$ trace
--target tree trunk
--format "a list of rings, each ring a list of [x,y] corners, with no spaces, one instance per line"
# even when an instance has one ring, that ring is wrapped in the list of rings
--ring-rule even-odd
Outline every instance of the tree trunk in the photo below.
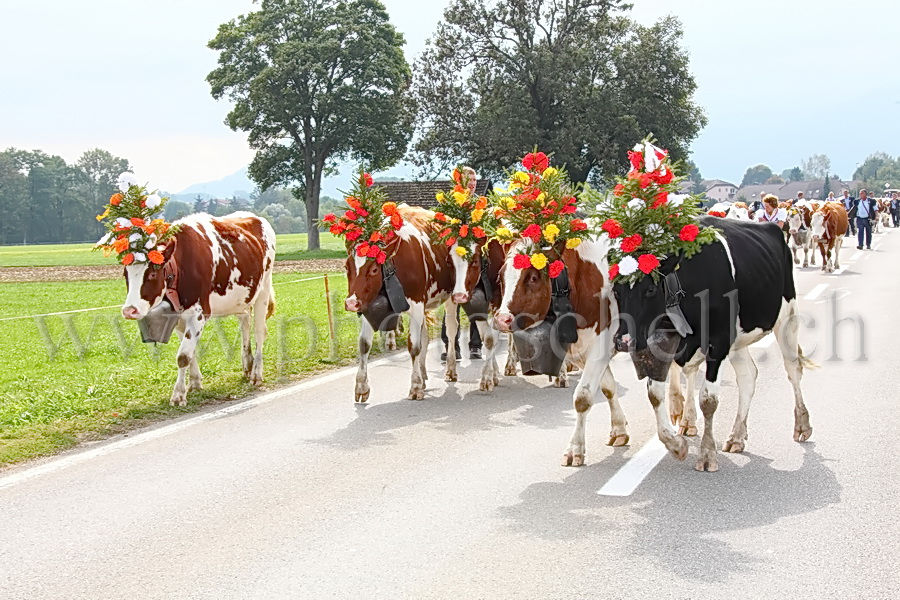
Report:
[[[313,169],[312,178],[307,180],[305,204],[306,204],[306,214],[308,237],[308,250],[320,250],[320,233],[318,227],[318,217],[320,197],[321,181],[324,164],[316,164]]]

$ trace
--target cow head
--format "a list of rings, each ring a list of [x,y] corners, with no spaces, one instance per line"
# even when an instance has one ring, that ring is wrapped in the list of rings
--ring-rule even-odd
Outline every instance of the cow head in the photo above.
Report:
[[[132,264],[124,267],[124,273],[127,289],[127,294],[122,310],[123,317],[130,320],[138,320],[146,317],[149,312],[161,302],[166,292],[165,267],[173,257],[176,246],[177,238],[173,238],[166,244],[163,254],[164,262],[160,265],[155,265],[148,263]]]
[[[501,275],[503,294],[500,307],[495,316],[495,326],[502,332],[512,332],[514,322],[521,330],[540,324],[546,317],[551,307],[551,285],[548,274],[533,267],[518,270],[513,264],[514,258],[524,247],[524,242],[520,241],[512,246],[506,256]]]
[[[482,254],[483,242],[478,242],[473,248],[470,260],[460,256],[456,252],[456,243],[451,249],[449,255],[454,269],[455,277],[452,299],[453,303],[463,304],[469,301],[473,292],[479,281],[482,267]]]
[[[817,243],[825,236],[825,214],[821,211],[816,211],[811,218],[811,232],[813,241]]]
[[[728,215],[730,217],[739,220],[750,220],[749,210],[746,204],[742,202],[737,202],[732,204],[729,210]]]
[[[804,225],[803,221],[803,217],[799,210],[795,208],[790,208],[788,212],[787,224],[791,235],[797,234],[802,226]]]
[[[346,261],[346,267],[348,282],[348,293],[345,303],[346,310],[353,312],[364,312],[370,303],[375,299],[382,287],[383,283],[382,266],[374,260],[370,260],[365,257],[359,257],[354,254],[349,255]]]
[[[614,288],[619,314],[619,329],[615,339],[617,347],[630,352],[640,378],[648,376],[657,381],[665,380],[666,373],[674,358],[680,342],[680,337],[667,316],[665,291],[662,280],[655,282],[652,277],[644,277],[633,285],[625,283],[616,284]]]

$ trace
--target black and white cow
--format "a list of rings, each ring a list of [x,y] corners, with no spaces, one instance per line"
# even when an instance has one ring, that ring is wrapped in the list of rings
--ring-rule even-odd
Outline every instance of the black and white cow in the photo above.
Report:
[[[794,440],[806,441],[812,432],[800,385],[804,368],[814,368],[815,364],[803,355],[799,342],[799,326],[791,254],[777,225],[707,217],[701,217],[700,226],[713,226],[721,231],[717,241],[703,246],[702,250],[689,259],[674,257],[665,260],[659,268],[664,276],[675,272],[677,283],[667,276],[656,282],[649,276],[634,285],[618,284],[614,287],[620,313],[619,346],[629,350],[640,378],[648,377],[649,399],[656,413],[659,439],[681,460],[687,456],[687,442],[673,429],[665,405],[665,382],[672,361],[683,367],[689,383],[702,363],[706,362],[706,378],[700,389],[700,405],[705,421],[697,470],[718,470],[712,419],[717,408],[721,364],[728,357],[735,371],[739,392],[739,409],[732,431],[722,449],[727,452],[742,452],[747,438],[747,418],[758,372],[748,347],[774,330],[779,343],[788,377],[793,387],[795,402]],[[689,392],[686,402],[693,406],[694,398]],[[666,306],[679,306],[684,320],[679,318],[677,309]],[[679,283],[684,294],[676,294]]]

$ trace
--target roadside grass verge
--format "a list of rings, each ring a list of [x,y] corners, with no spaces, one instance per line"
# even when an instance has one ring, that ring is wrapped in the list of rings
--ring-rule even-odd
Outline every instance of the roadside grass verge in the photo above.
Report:
[[[241,375],[240,336],[235,317],[212,320],[205,330],[199,346],[199,364],[204,377],[204,390],[190,392],[185,409],[168,406],[177,371],[175,360],[179,340],[174,334],[169,344],[151,345],[141,343],[136,323],[123,320],[117,307],[93,312],[3,321],[3,318],[120,304],[126,291],[121,280],[56,283],[0,283],[0,466],[64,450],[83,440],[96,439],[192,411],[201,406],[242,397],[254,390]],[[292,281],[316,274],[291,273],[275,275],[277,312],[269,321],[269,334],[264,353],[266,388],[354,361],[357,354],[358,318],[343,311],[342,304],[346,291],[346,278],[341,274],[330,275],[337,343],[330,343],[323,279],[296,283]],[[374,353],[383,346],[377,335]]]
[[[47,244],[45,245],[30,245],[0,246],[0,267],[31,267],[115,265],[114,259],[105,256],[99,251],[92,251],[92,244]],[[311,252],[306,251],[308,234],[282,234],[276,236],[276,260],[291,260],[345,258],[346,252],[343,241],[327,232],[321,232],[320,237],[321,250]]]

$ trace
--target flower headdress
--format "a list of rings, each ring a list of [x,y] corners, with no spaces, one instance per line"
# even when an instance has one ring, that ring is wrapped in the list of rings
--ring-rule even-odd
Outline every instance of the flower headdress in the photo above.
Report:
[[[348,251],[355,247],[354,252],[356,256],[374,260],[379,264],[384,264],[391,251],[387,245],[397,237],[396,231],[402,227],[404,222],[394,202],[386,202],[387,197],[382,188],[373,186],[373,180],[370,174],[361,170],[350,192],[344,197],[349,209],[339,216],[332,213],[325,215],[319,224],[328,228],[331,233],[344,238]]]
[[[610,270],[609,277],[616,283],[635,282],[647,275],[659,278],[658,268],[662,259],[680,253],[688,258],[701,249],[701,245],[714,241],[717,230],[710,228],[700,229],[696,221],[701,212],[695,198],[676,196],[678,183],[684,177],[677,177],[668,152],[653,145],[649,137],[628,152],[631,169],[625,178],[619,178],[610,196],[599,205],[595,216],[598,222],[602,222],[601,228],[614,243],[609,255]]]
[[[146,186],[138,185],[138,181],[133,174],[126,172],[119,176],[117,186],[120,191],[112,195],[104,212],[96,217],[98,221],[103,221],[108,233],[96,243],[94,249],[102,249],[106,255],[114,253],[123,265],[146,263],[153,265],[161,265],[164,261],[163,252],[166,242],[177,232],[178,228],[157,217],[169,199],[159,195],[158,191],[148,194]]]
[[[508,193],[495,193],[492,200],[499,209],[496,214],[505,223],[492,231],[493,237],[502,243],[511,242],[517,234],[526,242],[514,259],[513,266],[519,270],[531,267],[541,270],[547,267],[549,275],[555,279],[564,269],[565,265],[558,257],[564,248],[575,249],[589,233],[587,224],[581,219],[575,217],[577,202],[573,192],[573,187],[564,169],[552,167],[546,154],[535,151],[524,156],[522,162],[523,170],[515,171],[511,177]]]
[[[454,184],[453,189],[435,194],[438,205],[435,209],[434,219],[439,225],[435,238],[450,248],[456,243],[455,251],[460,257],[471,260],[475,249],[479,242],[485,242],[487,238],[486,229],[492,228],[493,211],[488,211],[488,201],[486,197],[476,195],[468,189],[470,178],[464,167],[458,165],[452,173]]]

